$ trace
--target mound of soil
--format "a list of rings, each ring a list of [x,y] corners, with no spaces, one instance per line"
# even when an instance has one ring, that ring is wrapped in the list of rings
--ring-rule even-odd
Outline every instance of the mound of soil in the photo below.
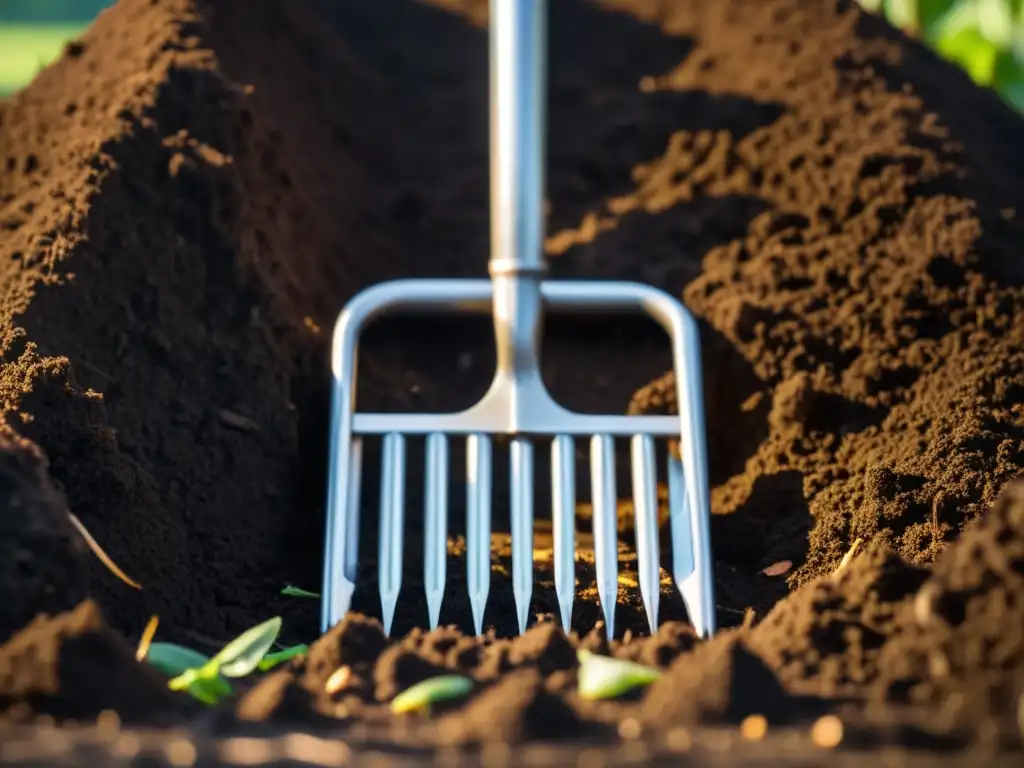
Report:
[[[45,470],[45,460],[38,446],[8,431],[0,435],[0,543],[0,584],[4,585],[4,598],[0,603],[0,639],[6,640],[12,633],[28,624],[38,613],[56,613],[73,607],[88,596],[81,553],[83,549],[68,523],[65,501],[55,489]]]
[[[714,514],[713,547],[722,637],[698,645],[665,573],[661,632],[646,639],[633,562],[624,547],[617,624],[629,634],[609,646],[599,627],[585,497],[580,508],[580,588],[569,638],[545,623],[516,641],[507,560],[507,509],[497,507],[494,582],[485,638],[409,630],[426,622],[420,553],[418,448],[410,454],[407,567],[393,643],[375,625],[375,483],[367,481],[357,610],[290,667],[268,675],[221,712],[227,728],[269,721],[385,728],[393,740],[429,745],[549,738],[555,730],[595,741],[774,712],[785,723],[856,703],[854,716],[884,724],[901,707],[918,726],[1008,741],[1024,668],[1021,488],[1006,485],[1024,469],[1024,225],[1024,123],[994,96],[849,1],[560,0],[551,4],[548,254],[555,277],[640,279],[682,297],[701,322]],[[0,104],[0,385],[2,389],[0,553],[0,660],[41,666],[0,690],[5,707],[62,717],[88,716],[87,691],[116,712],[172,712],[113,636],[135,637],[155,612],[163,639],[214,647],[271,614],[284,616],[285,643],[316,637],[318,604],[280,595],[286,583],[316,589],[321,570],[330,327],[341,305],[361,287],[396,276],[483,276],[488,246],[486,3],[482,1],[121,0],[26,89]],[[495,355],[485,321],[383,323],[368,334],[360,368],[360,409],[450,410],[471,404],[487,386]],[[675,406],[664,339],[645,325],[552,325],[544,345],[545,378],[556,398],[581,411],[671,412]],[[593,704],[575,696],[575,647],[584,646],[667,668],[643,700]],[[477,693],[418,728],[387,714],[386,701],[404,687],[445,669],[472,676]],[[471,627],[464,591],[463,510],[455,504],[443,623]],[[142,590],[127,589],[86,553],[65,520],[69,508]],[[533,614],[556,613],[542,519]],[[62,654],[87,623],[100,650]],[[77,673],[74,664],[109,665],[123,685]],[[352,668],[345,691],[326,693],[327,681],[340,664]],[[783,559],[795,565],[785,578],[760,573]],[[837,574],[840,559],[859,538],[864,550]],[[632,506],[621,503],[621,530],[628,545]],[[590,485],[581,454],[580,488]]]
[[[40,616],[14,638],[0,648],[0,710],[5,720],[29,719],[41,712],[63,720],[95,720],[106,711],[115,711],[123,722],[150,725],[167,721],[194,708],[188,698],[170,691],[164,679],[152,668],[137,663],[126,640],[106,626],[96,604],[85,600],[75,609],[55,617]]]

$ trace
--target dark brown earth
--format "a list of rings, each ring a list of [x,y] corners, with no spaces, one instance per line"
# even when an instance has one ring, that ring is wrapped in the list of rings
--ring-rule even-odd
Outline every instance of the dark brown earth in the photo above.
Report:
[[[376,623],[374,540],[365,538],[355,613],[314,645],[307,658],[269,675],[203,721],[219,733],[284,727],[364,729],[397,748],[579,738],[592,745],[645,736],[677,750],[682,727],[730,725],[762,713],[774,728],[803,728],[828,710],[846,719],[848,745],[1019,747],[1018,707],[1024,688],[1024,485],[1007,485],[1024,469],[1024,149],[1022,120],[951,67],[849,3],[773,0],[552,2],[548,252],[555,276],[639,279],[680,295],[702,322],[714,514],[713,537],[721,637],[698,644],[665,576],[661,631],[646,639],[631,559],[624,548],[618,624],[631,634],[608,648],[601,631],[590,554],[581,551],[580,590],[569,639],[545,621],[556,610],[541,529],[534,608],[541,625],[514,642],[505,537],[498,535],[488,637],[471,639],[457,507],[443,620],[458,627],[427,634],[417,551],[418,473],[410,473],[409,563],[393,644]],[[160,615],[159,638],[208,650],[270,615],[284,616],[283,643],[316,637],[317,602],[280,596],[285,583],[316,589],[320,579],[328,378],[325,356],[333,316],[358,289],[393,276],[482,276],[488,249],[486,3],[478,0],[359,2],[123,0],[26,89],[0,104],[0,381],[4,410],[0,456],[0,710],[17,722],[39,715],[87,720],[110,708],[126,722],[184,721],[194,710],[133,659],[132,646],[151,614]],[[387,323],[370,335],[360,372],[360,408],[388,410],[451,409],[470,404],[485,388],[494,358],[486,324]],[[545,346],[545,376],[556,397],[580,410],[655,411],[674,408],[667,344],[645,325],[553,325]],[[666,675],[636,700],[587,704],[575,694],[575,645],[667,667]],[[452,668],[473,676],[477,692],[426,721],[390,717],[385,702],[410,683]],[[65,519],[69,508],[142,590],[127,588],[93,559]],[[352,667],[350,687],[332,696],[323,687],[339,664]],[[374,530],[373,483],[367,483],[365,531]],[[795,564],[784,577],[760,574],[782,559]],[[839,574],[840,559],[859,538],[860,550]],[[630,504],[621,504],[621,528],[628,545]],[[580,540],[587,544],[587,506],[582,498]]]

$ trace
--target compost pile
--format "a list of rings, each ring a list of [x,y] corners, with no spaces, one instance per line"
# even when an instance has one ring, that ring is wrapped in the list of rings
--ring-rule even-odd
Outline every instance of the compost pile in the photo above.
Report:
[[[555,1],[551,10],[548,254],[555,277],[638,279],[679,295],[702,322],[720,635],[706,644],[695,640],[666,578],[660,633],[604,641],[587,552],[582,550],[574,635],[554,629],[550,573],[541,554],[534,607],[539,626],[511,641],[509,579],[499,550],[487,637],[471,638],[456,510],[443,623],[457,625],[426,634],[416,543],[419,475],[410,473],[410,554],[395,641],[386,640],[376,619],[372,497],[355,612],[291,664],[264,677],[216,712],[221,728],[264,722],[385,727],[396,743],[469,744],[569,737],[634,737],[761,714],[783,725],[839,709],[869,728],[902,722],[918,736],[1012,744],[1024,681],[1024,486],[1013,482],[1024,466],[1024,124],[994,96],[851,3],[775,0]],[[396,276],[482,276],[488,247],[486,5],[482,0],[359,2],[122,0],[23,91],[0,104],[0,387],[4,406],[0,455],[0,709],[10,721],[41,715],[88,720],[107,708],[143,724],[193,717],[194,708],[132,654],[149,615],[160,615],[160,638],[207,650],[272,615],[283,616],[287,643],[316,637],[318,603],[281,595],[286,583],[317,590],[321,568],[330,326],[341,305],[360,288]],[[470,404],[486,386],[494,355],[485,329],[394,323],[371,336],[359,376],[361,409],[450,409]],[[671,411],[673,386],[661,336],[642,328],[595,325],[554,329],[545,347],[546,376],[554,393],[576,408],[614,412]],[[577,646],[665,667],[665,675],[638,698],[595,705],[575,693]],[[475,678],[476,691],[417,728],[387,712],[386,701],[411,683],[451,669]],[[66,518],[70,509],[141,590],[121,584],[91,555]],[[643,629],[631,560],[623,549],[620,627]],[[345,690],[327,694],[326,681],[341,664],[353,673]],[[623,541],[630,539],[629,504],[621,505]]]

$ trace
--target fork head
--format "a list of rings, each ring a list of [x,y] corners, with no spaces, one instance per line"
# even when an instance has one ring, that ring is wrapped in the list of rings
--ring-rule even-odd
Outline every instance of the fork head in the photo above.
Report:
[[[336,322],[332,343],[333,380],[327,522],[321,627],[324,632],[348,612],[355,587],[359,531],[360,478],[364,436],[382,436],[382,448],[378,577],[384,627],[389,633],[401,589],[404,534],[406,437],[421,436],[426,440],[424,515],[424,580],[431,629],[437,626],[446,584],[449,441],[465,439],[467,492],[467,584],[476,633],[481,633],[491,577],[492,436],[510,436],[512,575],[519,630],[526,630],[533,587],[534,449],[540,440],[550,444],[555,586],[563,628],[569,630],[575,587],[575,443],[581,439],[590,441],[594,551],[598,590],[609,638],[613,636],[618,577],[615,456],[615,439],[630,439],[639,585],[651,631],[657,626],[660,579],[656,439],[679,439],[680,459],[669,453],[666,463],[673,574],[696,632],[707,637],[715,632],[715,609],[710,542],[710,515],[698,331],[696,322],[680,302],[663,292],[643,284],[622,282],[541,281],[539,291],[545,312],[600,313],[618,312],[647,313],[659,322],[671,338],[679,407],[679,415],[595,415],[570,412],[552,400],[536,370],[521,376],[501,364],[487,394],[468,410],[450,414],[360,413],[354,409],[358,343],[362,330],[372,319],[395,312],[490,313],[498,299],[492,280],[421,279],[392,281],[368,288],[351,300]]]

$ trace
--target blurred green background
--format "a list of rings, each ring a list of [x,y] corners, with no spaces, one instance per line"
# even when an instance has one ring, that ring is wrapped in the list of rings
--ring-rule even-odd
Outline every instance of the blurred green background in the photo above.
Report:
[[[993,88],[1018,111],[1024,113],[1024,0],[859,0],[862,7],[885,16],[893,25],[922,40],[940,55],[964,68],[977,84]]]
[[[0,96],[6,95],[28,83],[40,68],[58,58],[65,42],[80,35],[103,9],[114,4],[114,0],[0,0]]]
[[[1009,103],[1024,114],[1024,0],[858,0],[866,9],[883,15],[894,25],[919,38],[941,55],[963,67],[978,84],[995,89]],[[113,4],[114,0],[0,0],[0,97],[26,85],[39,69],[57,57],[66,41],[79,35],[101,10]]]

